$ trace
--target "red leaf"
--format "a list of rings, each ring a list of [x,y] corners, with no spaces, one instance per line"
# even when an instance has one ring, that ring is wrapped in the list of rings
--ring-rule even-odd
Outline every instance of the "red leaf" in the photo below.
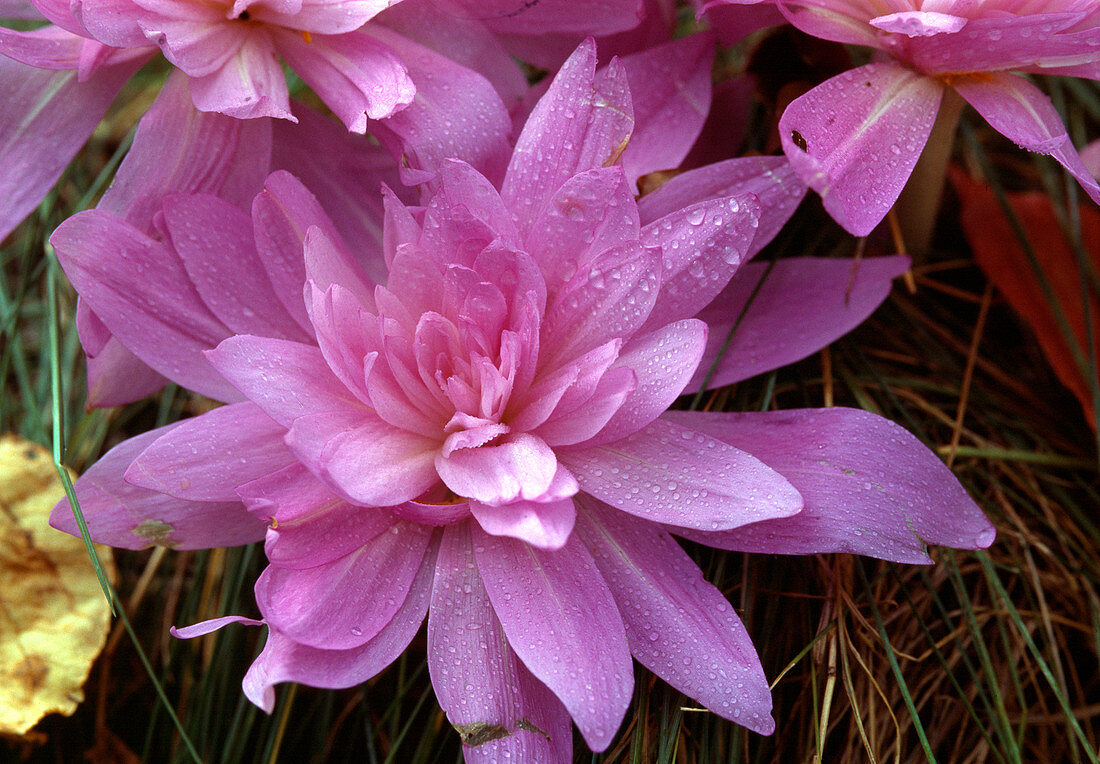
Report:
[[[1058,377],[1082,404],[1090,425],[1095,426],[1091,383],[1077,361],[1018,239],[988,186],[971,178],[959,168],[953,166],[949,171],[952,183],[961,200],[961,223],[978,265],[1011,306],[1032,328],[1044,353]],[[1008,192],[1008,202],[1026,234],[1036,258],[1067,320],[1077,346],[1087,360],[1085,311],[1082,300],[1082,276],[1074,251],[1061,226],[1048,196],[1038,192]],[[1083,245],[1094,268],[1100,269],[1100,212],[1092,205],[1081,205],[1080,212]],[[1094,293],[1090,292],[1089,306],[1094,327],[1100,331],[1100,309]],[[1096,343],[1095,353],[1100,357],[1100,342]]]

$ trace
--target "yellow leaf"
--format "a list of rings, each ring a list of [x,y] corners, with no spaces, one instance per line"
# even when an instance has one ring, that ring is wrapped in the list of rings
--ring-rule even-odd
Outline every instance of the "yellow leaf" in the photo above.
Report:
[[[71,714],[83,699],[83,685],[94,660],[103,647],[110,623],[108,606],[81,540],[48,527],[49,511],[65,493],[47,450],[13,435],[0,436],[0,733],[22,735],[48,713]],[[109,548],[96,546],[109,576],[114,577],[114,567]]]

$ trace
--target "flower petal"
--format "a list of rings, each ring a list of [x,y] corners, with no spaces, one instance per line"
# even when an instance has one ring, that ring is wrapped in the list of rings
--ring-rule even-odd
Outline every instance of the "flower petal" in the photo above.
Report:
[[[212,368],[202,354],[231,333],[209,310],[196,291],[175,251],[108,213],[90,209],[63,221],[50,238],[69,280],[99,318],[122,343],[146,364],[179,384],[207,396],[227,402],[241,400],[240,394]]]
[[[463,751],[467,761],[496,761],[509,756],[518,761],[559,762],[563,764],[572,760],[572,733],[567,710],[547,687],[535,679],[513,652],[500,625],[477,570],[467,523],[446,527],[437,558],[428,623],[428,665],[437,699],[465,744]]]
[[[908,257],[900,256],[865,258],[858,261],[808,257],[781,259],[773,263],[749,263],[736,274],[725,291],[698,315],[710,326],[707,348],[687,389],[696,391],[705,383],[708,389],[730,384],[799,360],[824,347],[853,329],[871,314],[889,294],[893,279],[909,267]]]
[[[432,535],[431,528],[399,521],[355,551],[339,559],[314,567],[301,570],[268,566],[256,582],[256,600],[265,619],[275,630],[301,644],[327,650],[342,650],[360,646],[372,639],[391,621],[406,598],[427,551]]]
[[[485,504],[498,505],[518,500],[529,501],[539,499],[550,486],[558,467],[554,452],[540,437],[519,433],[498,445],[459,449],[446,456],[441,453],[435,457],[435,466],[441,479],[456,494]]]
[[[478,569],[494,610],[511,647],[535,677],[549,687],[567,708],[591,749],[601,752],[609,745],[630,702],[633,686],[633,671],[622,621],[610,592],[585,547],[573,535],[559,551],[539,550],[517,540],[487,535],[479,528],[473,527],[472,537]]]
[[[944,463],[900,426],[886,419],[862,410],[831,408],[754,413],[704,413],[670,412],[667,418],[691,426],[738,447],[750,448],[753,454],[788,478],[806,500],[803,512],[793,517],[769,520],[719,533],[683,533],[690,538],[716,547],[766,553],[793,554],[849,552],[909,563],[929,563],[925,543],[968,549],[988,547],[996,531]]]
[[[833,77],[791,103],[780,120],[779,129],[784,152],[801,179],[821,195],[826,209],[835,220],[856,236],[865,236],[879,223],[893,205],[909,177],[930,134],[944,89],[942,84],[893,62],[872,63]]]
[[[588,40],[580,45],[565,63],[528,119],[515,147],[502,188],[502,197],[514,212],[521,232],[525,235],[533,230],[533,223],[556,190],[569,178],[583,171],[614,164],[627,145],[634,123],[629,90],[621,63],[614,62],[597,76],[595,70],[597,60],[594,41]]]
[[[242,402],[215,409],[197,417],[185,420],[158,439],[138,456],[126,471],[124,479],[131,484],[186,500],[232,502],[238,501],[237,486],[280,469],[295,461],[282,439],[286,431],[252,402]]]
[[[246,697],[269,714],[273,710],[275,701],[273,686],[281,682],[294,681],[317,687],[336,689],[355,686],[376,675],[403,653],[419,629],[428,610],[435,566],[435,547],[429,544],[406,596],[397,611],[376,636],[361,646],[347,650],[319,649],[295,642],[273,629],[269,630],[267,643],[244,677],[243,686]]]
[[[704,530],[716,530],[732,528],[772,517],[785,517],[801,511],[802,498],[784,477],[751,455],[701,432],[662,417],[630,436],[610,444],[559,452],[559,458],[575,475],[583,491],[619,509],[651,521]]]
[[[138,455],[158,439],[180,425],[175,424],[153,430],[123,442],[102,457],[76,481],[76,495],[93,541],[127,549],[141,549],[156,545],[179,549],[199,549],[252,543],[264,537],[265,524],[249,514],[239,502],[191,502],[136,486],[123,480],[123,474]],[[68,500],[63,498],[51,512],[50,523],[53,527],[76,536],[81,535]]]
[[[647,226],[655,221],[703,201],[735,195],[754,194],[757,198],[760,213],[755,237],[745,259],[754,255],[770,242],[795,211],[805,194],[807,187],[798,179],[785,157],[758,156],[726,160],[682,173],[639,200],[638,207],[643,225]]]
[[[553,550],[560,549],[566,542],[573,529],[576,516],[576,511],[572,497],[558,500],[545,502],[518,501],[498,506],[493,506],[474,501],[470,503],[470,510],[482,530],[493,536],[505,536],[518,539],[540,549]]]
[[[1100,203],[1100,186],[1081,161],[1058,114],[1049,98],[1035,86],[1017,75],[1001,72],[991,72],[978,77],[961,77],[952,84],[958,92],[987,119],[993,127],[1022,147],[1034,151],[1051,155],[1072,174],[1095,202]]]
[[[717,588],[703,579],[700,569],[667,533],[650,523],[636,520],[600,503],[585,499],[578,523],[578,532],[611,590],[623,619],[632,655],[662,679],[716,713],[762,734],[771,734],[776,726],[770,714],[772,703],[768,684],[750,637],[728,601]]]

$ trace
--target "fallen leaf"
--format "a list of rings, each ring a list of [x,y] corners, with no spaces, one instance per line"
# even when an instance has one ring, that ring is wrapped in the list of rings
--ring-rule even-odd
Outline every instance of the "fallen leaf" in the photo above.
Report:
[[[110,622],[108,606],[81,540],[48,527],[49,512],[63,494],[63,487],[48,452],[40,446],[12,435],[0,436],[0,734],[23,735],[48,713],[72,714],[83,698],[82,687],[94,660],[104,646]],[[109,576],[114,577],[114,568],[109,548],[96,546]]]
[[[1077,362],[1052,308],[1008,220],[1002,212],[991,189],[952,166],[949,177],[961,201],[961,223],[978,265],[1011,306],[1033,330],[1043,352],[1060,381],[1078,397],[1091,426],[1095,425],[1091,390],[1096,381],[1090,381]],[[1039,265],[1050,285],[1055,298],[1065,315],[1077,346],[1087,359],[1085,308],[1082,303],[1082,276],[1075,253],[1060,224],[1048,196],[1039,192],[1008,192],[1007,196],[1010,207],[1025,231]],[[1081,231],[1084,248],[1094,268],[1100,269],[1100,212],[1093,205],[1083,204],[1080,208]],[[1100,329],[1100,306],[1094,295],[1089,304],[1093,326]],[[1095,351],[1100,355],[1099,340]]]

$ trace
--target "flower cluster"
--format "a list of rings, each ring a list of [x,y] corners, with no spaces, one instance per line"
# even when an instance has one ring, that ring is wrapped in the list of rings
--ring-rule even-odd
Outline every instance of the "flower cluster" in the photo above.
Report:
[[[88,360],[90,401],[97,406],[131,402],[172,382],[222,405],[119,443],[79,478],[75,493],[93,539],[119,547],[192,549],[262,542],[268,565],[254,586],[260,620],[233,614],[173,630],[188,639],[236,622],[265,627],[265,647],[242,680],[247,698],[270,712],[280,682],[347,688],[372,678],[401,654],[427,620],[428,668],[438,699],[473,761],[572,761],[572,723],[594,751],[611,745],[633,694],[633,660],[721,716],[764,734],[774,730],[767,679],[740,618],[677,542],[677,536],[722,549],[778,554],[843,552],[928,564],[928,544],[980,549],[993,541],[994,529],[949,470],[905,429],[868,411],[841,408],[709,413],[669,410],[679,395],[730,384],[804,358],[848,332],[877,308],[908,264],[906,257],[753,259],[777,234],[802,200],[805,158],[746,157],[696,164],[639,197],[642,177],[686,163],[710,110],[713,37],[708,33],[672,40],[673,2],[446,0],[197,3],[190,0],[88,0],[70,5],[35,0],[35,10],[55,24],[32,32],[0,31],[0,52],[21,60],[18,87],[57,86],[27,118],[11,103],[0,119],[23,119],[7,150],[23,150],[43,122],[85,108],[80,124],[59,128],[43,167],[18,169],[27,191],[2,218],[13,225],[99,118],[124,79],[158,50],[175,66],[99,205],[63,221],[50,240],[80,300],[77,321]],[[339,122],[290,99],[279,58],[309,84]],[[557,72],[528,90],[508,51]],[[77,534],[76,508],[62,500],[51,517],[55,527]],[[886,62],[884,92],[921,78]],[[782,2],[779,8],[796,22],[819,4]],[[895,14],[898,31],[942,19]],[[623,56],[599,62],[594,34]]]

